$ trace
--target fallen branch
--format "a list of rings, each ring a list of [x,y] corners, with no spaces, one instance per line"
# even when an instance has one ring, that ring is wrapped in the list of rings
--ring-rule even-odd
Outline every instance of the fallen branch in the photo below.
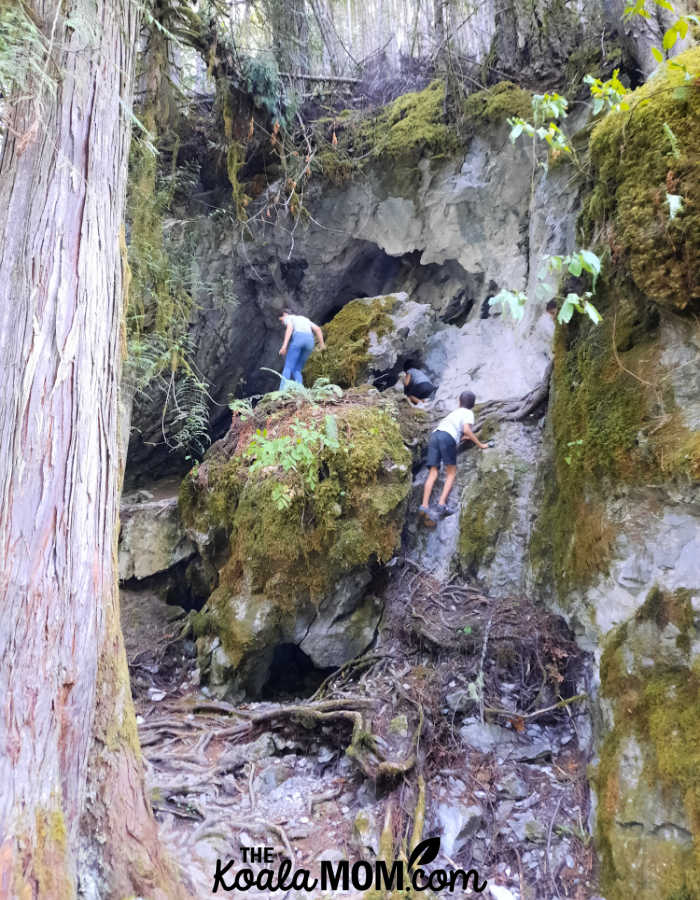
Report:
[[[530,713],[523,713],[485,706],[484,711],[492,714],[501,715],[511,718],[522,719],[531,719],[543,715],[581,700],[588,699],[588,693],[583,693],[570,698],[564,699],[553,705]]]
[[[308,81],[316,83],[327,83],[360,84],[362,80],[355,78],[327,75],[311,75],[299,73],[279,72],[280,76],[296,80]]]

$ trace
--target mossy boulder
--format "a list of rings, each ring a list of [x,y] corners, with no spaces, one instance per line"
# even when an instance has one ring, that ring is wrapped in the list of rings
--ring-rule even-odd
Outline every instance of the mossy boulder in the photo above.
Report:
[[[200,663],[224,692],[233,687],[257,696],[264,685],[275,648],[282,643],[295,643],[319,667],[337,666],[365,649],[372,639],[382,608],[367,590],[374,568],[391,557],[399,545],[411,477],[411,459],[388,401],[372,390],[350,392],[338,403],[292,405],[270,411],[263,426],[259,421],[236,422],[223,447],[215,446],[199,468],[185,479],[180,494],[181,517],[204,553],[216,561],[219,582],[196,621]],[[249,447],[260,424],[270,441],[291,433],[292,426],[301,422],[309,430],[326,428],[326,416],[332,416],[337,430],[339,448],[321,447],[314,460],[317,483],[313,489],[305,488],[296,471],[273,464],[251,476]]]
[[[606,896],[613,900],[634,895],[643,900],[700,897],[700,672],[697,649],[700,632],[697,622],[698,596],[686,590],[667,592],[654,587],[637,613],[610,634],[601,663],[601,693],[610,705],[614,724],[604,740],[594,780],[599,796],[597,840],[603,862],[602,877]]]
[[[324,328],[326,351],[312,354],[305,369],[305,378],[311,385],[316,378],[323,376],[342,387],[355,386],[367,381],[371,376],[395,370],[404,359],[420,354],[436,319],[434,311],[427,305],[409,301],[406,293],[399,293],[353,300],[346,304]]]
[[[627,267],[636,286],[656,303],[676,309],[698,309],[700,305],[700,279],[697,262],[700,255],[700,46],[679,55],[670,65],[662,65],[658,75],[628,96],[630,111],[610,112],[595,128],[589,145],[595,186],[585,208],[585,229],[589,238],[604,227],[615,264]],[[682,197],[683,209],[672,218],[667,195]]]
[[[491,124],[500,125],[504,124],[508,118],[516,116],[528,119],[532,119],[532,93],[507,80],[498,83],[492,87],[470,94],[462,104],[463,126],[467,132],[474,132],[480,127]]]

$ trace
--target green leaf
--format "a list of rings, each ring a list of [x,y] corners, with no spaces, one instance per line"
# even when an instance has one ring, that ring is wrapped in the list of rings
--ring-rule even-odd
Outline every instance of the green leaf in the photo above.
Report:
[[[683,197],[680,195],[673,195],[666,192],[666,201],[669,206],[669,217],[672,221],[679,213],[683,211]]]
[[[602,318],[597,309],[589,301],[585,301],[583,309],[584,313],[592,320],[595,325],[599,324]]]
[[[674,46],[678,38],[678,34],[677,25],[673,25],[665,32],[662,43],[664,50],[670,50]]]
[[[662,63],[664,59],[663,53],[656,47],[652,47],[651,50],[652,54],[657,61],[657,62]]]
[[[573,315],[575,304],[570,301],[568,297],[567,297],[560,310],[557,319],[560,324],[564,324],[569,323]]]
[[[514,125],[510,133],[510,140],[514,143],[517,139],[523,132],[523,126],[520,122],[516,125]]]
[[[584,268],[592,274],[596,276],[600,274],[601,268],[601,260],[595,253],[589,250],[581,250],[579,254],[581,258]]]
[[[549,259],[549,264],[550,268],[554,271],[561,271],[562,266],[563,262],[563,257],[559,256],[551,256]]]
[[[527,296],[522,292],[512,292],[506,289],[502,289],[498,294],[488,300],[490,306],[503,304],[510,312],[514,320],[519,321],[523,316],[524,306],[527,301]]]
[[[574,255],[571,259],[568,266],[568,271],[573,275],[577,277],[581,275],[582,269],[582,264],[581,259]]]

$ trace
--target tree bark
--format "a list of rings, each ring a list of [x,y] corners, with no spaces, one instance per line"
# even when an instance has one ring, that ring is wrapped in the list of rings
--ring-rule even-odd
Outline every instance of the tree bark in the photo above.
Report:
[[[157,830],[144,790],[143,773],[120,625],[116,579],[117,504],[122,469],[118,447],[118,389],[121,366],[124,304],[118,234],[123,216],[138,5],[130,0],[34,0],[23,5],[46,39],[44,79],[17,87],[24,99],[7,103],[7,125],[0,160],[0,656],[0,897],[71,898],[80,891],[102,899],[136,894],[163,899],[184,896],[158,843]]]

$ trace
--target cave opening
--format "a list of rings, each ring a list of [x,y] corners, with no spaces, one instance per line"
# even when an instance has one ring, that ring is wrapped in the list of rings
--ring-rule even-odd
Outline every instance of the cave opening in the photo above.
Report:
[[[325,668],[316,667],[310,657],[306,654],[294,643],[281,643],[275,647],[268,672],[267,680],[263,686],[261,693],[262,699],[278,701],[310,697],[330,674],[335,671],[335,667]]]

